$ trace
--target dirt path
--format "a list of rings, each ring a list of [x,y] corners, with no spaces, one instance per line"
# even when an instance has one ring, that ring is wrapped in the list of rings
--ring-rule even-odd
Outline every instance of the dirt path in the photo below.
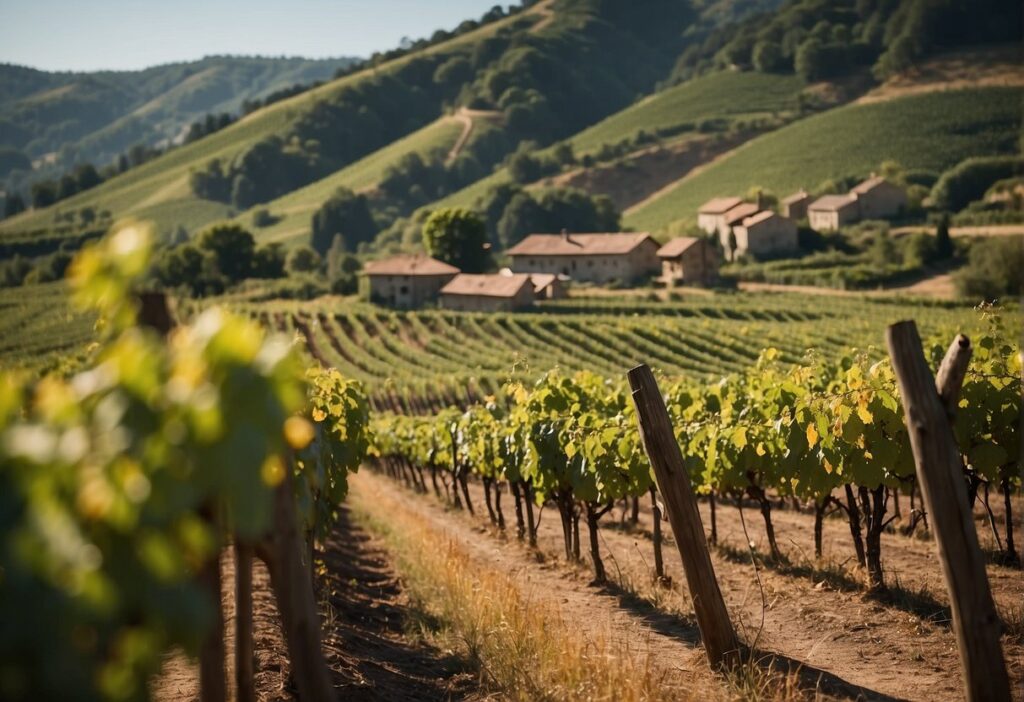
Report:
[[[462,107],[452,115],[452,119],[459,122],[463,125],[463,129],[455,143],[450,150],[446,157],[446,164],[451,164],[456,159],[463,149],[468,141],[474,128],[474,119],[499,119],[502,113],[500,111],[478,110],[472,110],[466,107]]]
[[[342,507],[336,527],[317,557],[323,561],[318,578],[324,653],[339,699],[371,702],[401,699],[419,701],[472,699],[477,697],[476,676],[466,671],[462,661],[412,639],[406,631],[407,603],[389,556],[376,539],[352,521],[347,507]],[[254,563],[254,616],[255,682],[259,700],[295,700],[297,695],[290,679],[290,666],[267,570],[258,559]],[[153,698],[158,702],[179,702],[199,699],[198,670],[196,662],[179,653],[168,658],[160,675],[152,683]],[[227,650],[229,696],[233,696],[234,604],[234,563],[229,549],[222,556],[222,599],[225,615],[225,643]]]
[[[747,642],[758,639],[760,649],[777,654],[777,664],[802,665],[804,681],[821,676],[832,695],[879,699],[946,700],[961,695],[959,664],[954,638],[941,612],[942,606],[901,590],[903,600],[887,601],[868,596],[854,584],[816,576],[809,568],[805,576],[768,568],[760,571],[767,603],[761,635],[761,598],[735,509],[719,509],[719,533],[724,547],[713,551],[714,564],[727,604]],[[538,596],[556,596],[567,621],[578,622],[581,629],[610,626],[623,645],[651,648],[657,660],[671,660],[686,670],[697,670],[703,662],[694,645],[696,634],[675,548],[666,544],[666,564],[675,584],[668,591],[650,586],[649,514],[644,509],[637,529],[622,528],[611,518],[601,531],[601,547],[609,575],[620,585],[599,589],[586,583],[587,575],[552,566],[562,549],[560,523],[552,509],[543,511],[539,539],[546,563],[541,564],[498,538],[484,538],[484,519],[449,512],[432,496],[416,496],[379,476],[359,474],[352,490],[367,490],[386,507],[414,510],[448,531],[475,556],[491,566],[504,568]],[[941,586],[937,564],[927,542],[885,536],[882,556],[891,582]],[[810,515],[780,512],[776,520],[784,552],[813,552]],[[1021,572],[994,568],[993,583],[1001,606],[1024,597]],[[826,521],[826,555],[838,560],[853,550],[843,544],[843,521]],[[1024,651],[1018,642],[1005,641],[1010,670],[1019,690],[1024,682]],[[755,545],[763,541],[763,528],[757,511],[747,510],[747,530]],[[470,486],[477,512],[484,511],[481,487]],[[506,495],[506,520],[512,520],[512,508]],[[703,518],[708,525],[707,505],[703,506]]]

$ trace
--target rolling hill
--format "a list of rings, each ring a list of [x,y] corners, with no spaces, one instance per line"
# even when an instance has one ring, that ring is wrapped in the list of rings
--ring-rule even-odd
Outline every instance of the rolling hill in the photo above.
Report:
[[[1020,134],[1024,88],[990,87],[909,95],[885,101],[862,104],[852,104],[814,115],[752,140],[627,212],[624,223],[640,230],[663,231],[695,220],[697,206],[718,195],[741,195],[758,185],[782,197],[802,187],[812,191],[825,181],[866,176],[886,160],[895,160],[907,169],[932,171],[937,174],[969,156],[1009,153],[1015,149]]]
[[[0,145],[18,149],[34,159],[63,150],[62,158],[69,163],[85,161],[103,164],[135,143],[151,145],[181,137],[189,124],[209,113],[237,113],[243,102],[295,85],[330,79],[336,70],[353,65],[355,58],[320,59],[214,56],[191,62],[162,65],[138,71],[50,72],[14,65],[0,65]]]

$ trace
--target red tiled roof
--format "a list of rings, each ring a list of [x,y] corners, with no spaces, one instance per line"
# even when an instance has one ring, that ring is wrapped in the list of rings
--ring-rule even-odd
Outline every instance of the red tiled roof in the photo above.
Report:
[[[530,273],[529,277],[535,292],[537,292],[547,287],[552,284],[558,279],[558,275],[547,273]]]
[[[872,176],[851,189],[851,193],[864,194],[869,192],[880,185],[886,182],[885,178],[878,176]]]
[[[737,197],[717,197],[708,201],[701,206],[698,211],[701,214],[723,214],[743,201]]]
[[[514,274],[510,275],[496,274],[459,274],[445,285],[439,292],[443,295],[483,296],[487,297],[514,298],[526,284],[533,288],[529,274]]]
[[[782,204],[791,204],[802,200],[811,197],[805,190],[801,190],[788,196],[782,200]]]
[[[809,205],[809,210],[826,211],[837,211],[845,207],[852,205],[856,202],[856,197],[848,193],[843,195],[827,195],[819,198]]]
[[[657,252],[658,258],[665,258],[669,259],[678,257],[692,246],[698,243],[701,239],[694,237],[678,237],[670,241],[660,248]]]
[[[459,269],[446,263],[422,254],[402,254],[383,259],[365,262],[363,273],[370,275],[411,275],[430,276],[451,275],[459,273]]]
[[[645,232],[634,233],[633,232],[615,233],[555,234],[531,234],[505,252],[511,256],[534,255],[544,256],[549,255],[619,255],[629,253],[646,240],[651,239],[650,234]]]
[[[775,212],[768,210],[764,210],[744,219],[742,223],[744,227],[752,226],[774,217],[780,217]]]
[[[744,202],[734,207],[725,213],[725,225],[731,225],[753,215],[761,209],[757,204]]]

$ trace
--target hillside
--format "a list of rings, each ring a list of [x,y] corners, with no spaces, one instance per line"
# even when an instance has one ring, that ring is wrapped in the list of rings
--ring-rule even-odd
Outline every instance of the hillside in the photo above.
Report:
[[[208,113],[237,113],[244,102],[291,86],[330,79],[336,70],[353,65],[355,58],[320,59],[214,56],[191,62],[162,65],[138,71],[50,72],[14,65],[0,65],[0,146],[16,148],[35,160],[61,150],[60,159],[68,164],[78,161],[106,163],[135,143],[152,144],[181,137],[188,126]]]
[[[489,145],[487,158],[459,163],[459,178],[466,184],[487,174],[492,164],[520,140],[550,141],[568,136],[598,119],[626,106],[639,94],[649,92],[670,67],[681,46],[680,32],[691,15],[687,8],[664,0],[646,0],[650,13],[623,12],[620,6],[596,0],[564,0],[542,3],[442,42],[406,54],[257,111],[223,130],[187,145],[46,209],[26,213],[0,223],[0,235],[21,239],[54,227],[57,214],[87,207],[109,211],[115,218],[127,215],[152,219],[165,234],[182,226],[191,231],[210,220],[270,202],[335,173],[440,118],[451,104],[501,112],[508,129],[508,140]],[[203,187],[196,187],[196,171]]]
[[[627,212],[625,222],[628,226],[662,232],[677,223],[682,226],[695,220],[697,206],[717,195],[741,195],[754,186],[761,186],[782,197],[802,187],[813,190],[830,180],[835,181],[866,176],[886,160],[895,160],[907,169],[930,171],[937,174],[969,156],[1011,153],[1017,148],[1022,114],[1023,88],[994,87],[909,95],[885,101],[846,105],[802,120],[752,140]]]

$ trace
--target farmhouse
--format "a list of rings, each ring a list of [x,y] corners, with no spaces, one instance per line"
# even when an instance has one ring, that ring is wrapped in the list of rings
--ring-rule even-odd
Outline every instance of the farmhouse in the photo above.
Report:
[[[434,301],[442,288],[458,274],[459,270],[453,266],[419,253],[418,255],[399,255],[366,263],[362,274],[368,282],[369,299],[379,304],[397,308],[415,308]]]
[[[798,247],[798,239],[797,226],[793,220],[769,210],[764,210],[744,219],[742,223],[733,227],[736,243],[736,249],[733,256],[749,254],[760,257],[779,253],[795,251]]]
[[[599,233],[571,234],[564,232],[560,234],[531,234],[507,251],[512,261],[511,268],[518,273],[545,273],[567,276],[573,280],[606,283],[612,281],[631,282],[655,273],[661,268],[657,255],[658,245],[649,233]]]
[[[493,312],[520,309],[532,305],[535,299],[534,285],[529,274],[516,274],[506,275],[500,274],[458,274],[440,290],[441,307],[452,310]]]
[[[695,237],[680,237],[669,241],[656,252],[662,263],[662,279],[666,285],[710,285],[717,278],[719,263],[718,251],[707,239]]]
[[[781,201],[783,215],[795,221],[805,218],[807,214],[808,207],[813,198],[804,190],[802,189],[797,192],[790,195]]]
[[[811,228],[818,231],[838,230],[841,226],[858,221],[859,217],[859,209],[856,196],[851,194],[843,195],[827,195],[819,198],[808,206],[808,217]]]
[[[873,175],[850,190],[856,196],[859,206],[859,213],[860,219],[874,219],[894,217],[900,214],[907,206],[907,197],[904,190],[883,178]]]
[[[739,197],[717,197],[703,204],[698,211],[698,226],[709,234],[722,231],[726,228],[725,219],[726,213],[743,202]]]

